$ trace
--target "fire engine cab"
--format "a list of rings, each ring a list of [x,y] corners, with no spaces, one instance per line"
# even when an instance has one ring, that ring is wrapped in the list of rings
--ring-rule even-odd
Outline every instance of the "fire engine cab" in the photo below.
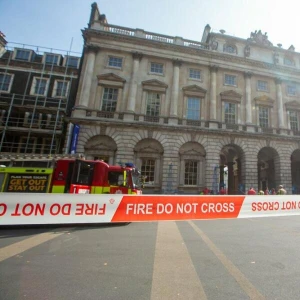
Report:
[[[103,161],[97,160],[98,161],[93,161],[78,159],[63,159],[57,160],[52,179],[52,185],[51,193],[76,193],[99,194],[141,194],[140,173],[132,163],[126,163],[125,165],[115,166],[109,165]]]
[[[141,190],[140,173],[134,165],[129,163],[113,166],[99,160],[93,161],[81,159],[67,158],[55,161],[53,167],[21,167],[0,165],[0,192],[51,193],[75,193],[98,194],[142,194]],[[34,160],[29,163],[34,166]]]

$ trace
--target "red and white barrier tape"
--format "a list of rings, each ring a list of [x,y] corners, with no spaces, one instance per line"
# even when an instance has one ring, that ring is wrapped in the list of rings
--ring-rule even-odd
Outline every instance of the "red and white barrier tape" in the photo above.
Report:
[[[177,195],[130,195],[112,194],[98,195],[76,194],[30,194],[0,193],[0,225],[41,224],[93,223],[124,222],[149,221],[178,220],[197,220],[212,219],[245,218],[275,216],[300,215],[300,196],[296,195],[256,196],[217,196]]]

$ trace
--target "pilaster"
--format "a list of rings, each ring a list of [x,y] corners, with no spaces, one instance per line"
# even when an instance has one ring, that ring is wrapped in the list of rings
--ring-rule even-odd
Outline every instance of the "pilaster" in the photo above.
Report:
[[[211,76],[210,93],[210,121],[216,121],[217,119],[217,91],[216,93],[217,86],[217,82],[216,75],[218,70],[218,66],[214,65],[210,67]],[[214,122],[210,122],[209,124],[209,128],[215,128],[216,123]]]
[[[129,94],[128,99],[126,112],[124,115],[124,120],[133,120],[134,118],[135,109],[136,103],[136,99],[138,83],[139,73],[139,64],[143,56],[143,54],[138,52],[134,52],[133,54],[132,52],[133,62],[133,67],[130,85],[129,90]]]

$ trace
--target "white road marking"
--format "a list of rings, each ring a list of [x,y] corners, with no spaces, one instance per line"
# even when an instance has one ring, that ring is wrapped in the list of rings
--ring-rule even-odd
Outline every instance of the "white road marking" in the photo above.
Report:
[[[185,299],[194,300],[207,299],[207,298],[202,285],[181,235],[175,222],[159,222],[158,227],[155,254],[153,275],[151,295],[151,300],[168,300]]]
[[[1,262],[12,257],[30,249],[48,241],[49,241],[64,234],[67,231],[58,231],[54,232],[47,232],[39,234],[21,241],[2,248],[0,248],[0,262]]]
[[[264,297],[246,277],[216,246],[205,234],[199,227],[197,227],[195,223],[191,221],[188,221],[188,222],[199,236],[201,237],[208,247],[216,256],[221,262],[228,271],[234,278],[240,286],[245,292],[249,297],[251,299],[260,300],[265,299]]]

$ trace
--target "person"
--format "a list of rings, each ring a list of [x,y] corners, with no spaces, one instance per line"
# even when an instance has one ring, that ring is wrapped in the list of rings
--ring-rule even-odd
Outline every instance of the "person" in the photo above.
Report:
[[[267,186],[264,193],[264,195],[269,195],[269,190]]]
[[[207,195],[211,192],[210,191],[206,186],[203,191],[204,196],[205,195]]]
[[[258,193],[258,195],[265,195],[264,191],[262,190],[261,189]]]
[[[270,192],[271,195],[276,195],[276,193],[275,188],[272,188]]]
[[[256,195],[256,192],[253,187],[250,187],[249,191],[248,189],[248,195]]]
[[[283,185],[279,185],[279,188],[277,192],[277,195],[285,195],[287,193],[285,189],[284,190]]]
[[[220,191],[219,192],[220,195],[225,195],[226,193],[226,189],[225,191],[224,187],[221,187]]]

